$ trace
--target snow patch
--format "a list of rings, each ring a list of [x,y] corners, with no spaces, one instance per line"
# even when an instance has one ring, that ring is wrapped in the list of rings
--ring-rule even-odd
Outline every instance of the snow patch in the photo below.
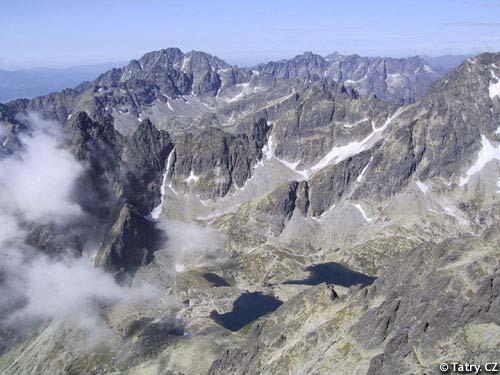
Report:
[[[208,109],[212,111],[214,110],[214,108],[203,102],[200,103],[203,105]]]
[[[357,178],[356,180],[358,183],[361,182],[364,176],[364,175],[370,164],[373,160],[373,156],[372,155],[369,161],[363,169],[360,174]]]
[[[168,186],[171,191],[176,195],[178,195],[177,191],[173,188],[172,182],[170,182]]]
[[[165,193],[166,189],[168,172],[170,168],[172,161],[172,156],[174,153],[172,149],[167,159],[166,167],[163,175],[162,184],[160,189],[161,197],[160,204],[154,208],[151,212],[149,216],[154,220],[158,220],[163,208],[164,202]]]
[[[300,164],[301,160],[301,159],[295,162],[289,162],[285,160],[277,158],[275,159],[284,165],[288,168],[292,170],[296,173],[300,175],[305,179],[308,179],[309,176],[308,175],[305,171],[299,170],[296,169],[299,164]]]
[[[250,82],[245,82],[247,83],[238,84],[234,86],[242,89],[242,91],[236,95],[230,98],[224,98],[222,99],[228,103],[232,103],[240,100],[244,97],[248,95],[257,93],[262,91],[265,90],[263,87],[259,86],[250,87]]]
[[[424,70],[429,73],[435,73],[435,72],[430,66],[426,65],[424,65]]]
[[[298,161],[294,162],[289,162],[285,160],[277,158],[276,158],[277,160],[286,166],[290,169],[296,171],[296,167],[300,164],[301,160],[299,159]]]
[[[495,146],[483,135],[481,135],[481,139],[482,147],[479,153],[476,161],[474,165],[472,165],[466,173],[466,176],[460,178],[459,186],[463,186],[468,183],[471,176],[478,172],[489,162],[495,160],[493,159],[500,160],[500,145]]]
[[[263,147],[262,149],[263,157],[267,160],[271,160],[271,159],[273,156],[273,142],[272,135],[269,135],[267,142]]]
[[[262,108],[263,109],[272,107],[283,103],[294,96],[296,93],[294,90],[293,92],[284,96],[274,100],[270,102],[269,103],[267,106]]]
[[[366,74],[361,78],[356,80],[348,79],[343,82],[346,84],[347,84],[351,85],[356,84],[365,80],[368,78]],[[358,69],[353,75],[354,77],[355,73],[360,69],[358,67]]]
[[[387,77],[388,85],[396,87],[403,87],[406,81],[404,76],[403,76],[399,73],[395,73],[391,74],[388,74]]]
[[[355,141],[343,146],[333,147],[331,151],[328,153],[315,165],[306,170],[299,172],[309,177],[313,174],[331,164],[336,164],[354,155],[358,154],[371,148],[381,139],[383,133],[390,123],[402,113],[406,109],[402,107],[397,110],[393,115],[389,117],[381,127],[375,128],[373,124],[373,131],[364,139],[360,141]]]
[[[153,209],[149,215],[153,220],[157,220],[160,216],[162,209],[164,201],[165,189],[167,180],[168,170],[165,170],[164,174],[163,175],[162,184],[160,189],[161,197],[160,204],[159,204]]]
[[[500,97],[500,78],[496,76],[494,72],[492,71],[490,71],[493,79],[494,79],[498,82],[494,83],[491,81],[490,80],[489,89],[489,95],[492,100],[496,97]]]
[[[344,122],[343,127],[347,128],[351,128],[360,124],[364,122],[370,119],[367,117],[366,117],[352,123],[345,123]]]
[[[192,170],[191,169],[190,174],[185,180],[185,182],[189,183],[193,182],[197,182],[199,180],[199,176],[196,176]]]
[[[185,73],[186,73],[187,65],[188,65],[191,58],[191,56],[188,56],[184,58],[182,63],[181,70]]]
[[[174,267],[175,271],[175,272],[179,273],[184,272],[186,268],[185,265],[178,263],[176,263]]]
[[[370,218],[368,217],[360,204],[350,203],[356,208],[357,208],[363,217],[365,221],[370,222],[371,222],[375,219],[374,218]]]
[[[320,218],[327,214],[329,212],[333,210],[336,206],[334,203],[329,209],[323,212],[320,216]]]
[[[416,183],[418,187],[422,192],[422,193],[427,194],[429,190],[429,186],[424,183],[420,181],[416,181]]]

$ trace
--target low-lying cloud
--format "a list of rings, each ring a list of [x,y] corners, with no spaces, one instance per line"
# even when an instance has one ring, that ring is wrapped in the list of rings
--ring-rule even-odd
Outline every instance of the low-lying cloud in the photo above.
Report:
[[[204,227],[195,223],[190,223],[175,221],[167,221],[160,225],[166,234],[167,240],[166,246],[169,254],[177,264],[192,263],[191,266],[203,266],[223,261],[225,257],[225,248],[226,239],[224,235],[215,229],[208,227]]]
[[[63,147],[64,138],[57,124],[41,120],[36,116],[32,115],[25,119],[31,126],[30,133],[21,137],[22,149],[16,154],[0,160],[0,326],[14,328],[29,327],[48,320],[57,319],[67,320],[82,328],[95,328],[100,324],[99,309],[101,305],[122,302],[131,302],[153,296],[151,288],[126,288],[117,284],[112,277],[101,270],[93,268],[84,258],[75,258],[69,254],[53,259],[35,247],[25,244],[29,230],[35,226],[49,224],[53,230],[65,231],[71,225],[78,226],[85,214],[73,197],[75,183],[84,171],[84,167]]]
[[[40,119],[33,115],[28,118],[29,123],[34,124],[32,134],[20,136],[24,149],[18,154],[0,161],[0,209],[4,214],[13,215],[20,215],[22,219],[39,223],[55,222],[59,223],[82,214],[80,207],[73,201],[71,196],[75,181],[83,171],[83,166],[74,159],[70,152],[61,147],[61,139],[57,135],[58,127],[54,124]]]

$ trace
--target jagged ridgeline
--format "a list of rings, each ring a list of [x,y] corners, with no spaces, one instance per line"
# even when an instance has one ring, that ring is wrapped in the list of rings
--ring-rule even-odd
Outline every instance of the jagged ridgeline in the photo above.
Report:
[[[7,250],[12,242],[27,256],[21,263],[29,276],[40,260],[52,266],[87,264],[85,274],[100,287],[83,293],[86,303],[76,305],[92,317],[92,324],[76,324],[70,315],[49,314],[13,325],[33,306],[33,288],[1,301],[0,311],[10,319],[0,320],[0,372],[8,374],[40,373],[309,374],[376,374],[435,373],[442,362],[457,360],[472,363],[494,362],[500,355],[500,53],[486,53],[469,59],[453,70],[435,69],[419,57],[403,59],[304,54],[291,59],[241,69],[205,53],[167,49],[147,54],[78,87],[30,100],[17,100],[0,105],[0,176],[8,181],[5,165],[27,165],[31,148],[27,139],[36,138],[40,127],[34,119],[58,123],[57,149],[78,168],[68,200],[79,210],[75,218],[63,221],[18,213],[26,206],[0,199],[1,217],[15,218],[16,237],[1,237],[0,281],[3,289],[14,283]],[[65,295],[83,295],[71,280],[81,280],[80,272],[67,273]],[[151,292],[141,298],[129,297],[138,290]],[[47,308],[42,299],[36,306],[38,310]],[[75,304],[74,299],[64,298],[65,304]]]

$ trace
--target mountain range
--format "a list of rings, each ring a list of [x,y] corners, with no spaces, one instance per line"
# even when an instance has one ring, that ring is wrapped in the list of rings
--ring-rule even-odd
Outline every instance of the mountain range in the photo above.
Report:
[[[0,173],[11,159],[29,163],[30,138],[59,123],[58,151],[65,150],[80,170],[66,199],[80,210],[76,219],[59,221],[22,214],[27,191],[18,206],[0,202],[0,207],[13,213],[19,232],[15,239],[30,249],[27,264],[40,257],[60,266],[69,258],[90,264],[92,271],[113,279],[113,288],[155,290],[154,297],[114,301],[86,291],[100,324],[75,325],[75,313],[32,321],[12,329],[11,319],[0,324],[0,371],[5,374],[42,373],[289,374],[385,374],[438,373],[440,364],[458,359],[471,363],[493,362],[498,357],[500,338],[500,53],[484,53],[461,62],[417,57],[399,59],[305,53],[290,59],[240,69],[206,53],[171,48],[149,53],[123,67],[110,69],[91,82],[44,96],[0,104]],[[23,295],[1,310],[4,316],[14,316],[29,304],[32,288],[22,289]],[[4,264],[0,287],[6,288],[17,280]],[[82,288],[69,286],[61,298],[80,293]]]
[[[4,102],[20,98],[26,98],[30,99],[35,97],[44,95],[67,88],[75,87],[85,81],[91,81],[104,72],[112,68],[121,66],[126,64],[118,63],[104,63],[93,65],[74,66],[66,68],[34,68],[19,70],[0,70],[0,102]],[[449,55],[433,57],[421,54],[420,58],[426,62],[432,69],[441,74],[444,74],[457,66],[466,59],[469,55]],[[351,59],[355,56],[342,56],[336,53],[326,57],[327,60],[338,59]],[[403,61],[409,59],[378,59],[381,60],[396,60]],[[367,60],[365,57],[360,59]]]

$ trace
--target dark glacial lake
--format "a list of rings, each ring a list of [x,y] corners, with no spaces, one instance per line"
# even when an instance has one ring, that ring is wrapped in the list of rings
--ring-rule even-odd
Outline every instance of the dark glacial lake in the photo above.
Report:
[[[238,331],[246,325],[264,315],[277,309],[283,302],[273,296],[264,294],[259,292],[248,292],[240,295],[233,303],[233,310],[229,312],[221,314],[214,310],[210,313],[210,317],[221,326],[232,331]]]

